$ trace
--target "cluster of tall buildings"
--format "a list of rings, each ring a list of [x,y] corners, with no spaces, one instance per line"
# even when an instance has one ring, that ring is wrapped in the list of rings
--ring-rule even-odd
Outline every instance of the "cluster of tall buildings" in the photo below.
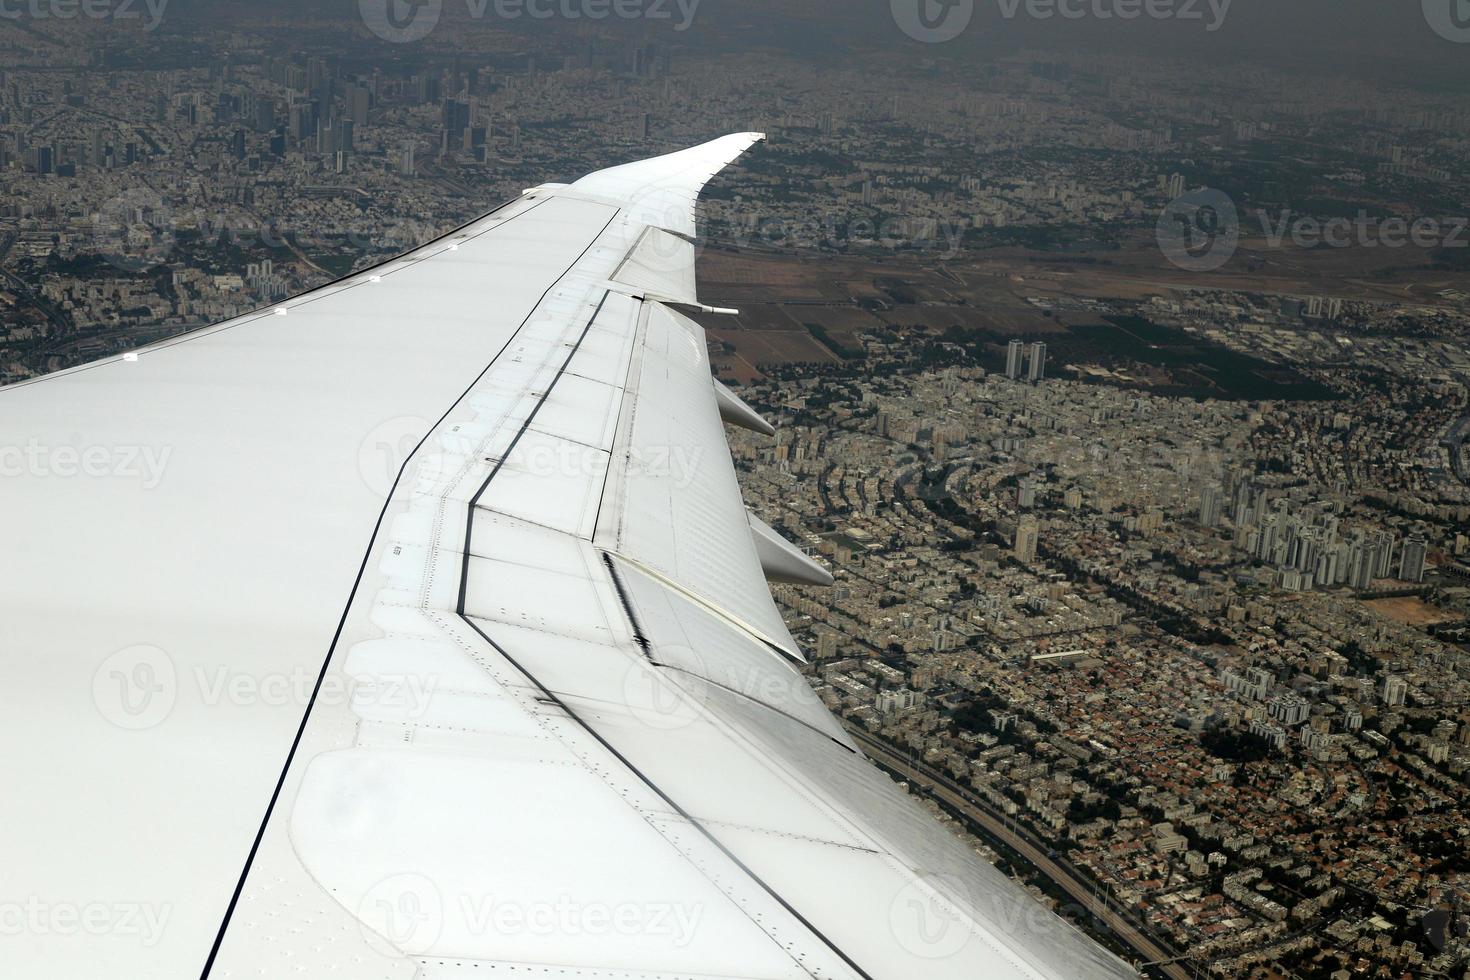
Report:
[[[1222,671],[1220,679],[1227,692],[1240,695],[1245,698],[1258,701],[1264,700],[1275,683],[1275,678],[1271,672],[1259,667],[1250,667],[1242,674],[1230,669]]]
[[[1226,691],[1244,701],[1256,703],[1264,707],[1264,713],[1252,713],[1248,731],[1280,750],[1285,747],[1289,731],[1312,722],[1314,701],[1296,690],[1280,686],[1272,672],[1257,665],[1243,670],[1227,668],[1220,672],[1219,678]],[[1407,701],[1410,683],[1402,676],[1388,675],[1376,689],[1373,681],[1366,678],[1360,679],[1362,703],[1370,703],[1375,692],[1385,709],[1403,708]],[[1363,716],[1361,705],[1348,701],[1335,722],[1344,733],[1362,730]],[[1301,732],[1302,744],[1310,750],[1319,747],[1325,727],[1319,722]]]
[[[1307,591],[1321,587],[1347,586],[1360,591],[1369,590],[1376,579],[1395,579],[1416,584],[1424,582],[1429,545],[1423,538],[1410,538],[1400,547],[1397,534],[1388,530],[1345,529],[1334,507],[1317,503],[1302,505],[1287,496],[1272,497],[1269,491],[1244,478],[1237,483],[1231,499],[1231,515],[1235,530],[1234,544],[1280,572],[1280,586],[1289,591]],[[1202,489],[1199,514],[1200,524],[1211,528],[1222,522],[1225,494],[1217,484]]]
[[[257,263],[248,263],[243,280],[244,285],[257,295],[268,301],[285,297],[289,291],[289,281],[276,271],[272,260],[267,259]]]
[[[1034,383],[1043,381],[1045,377],[1047,350],[1046,344],[1042,342],[1035,342],[1029,345],[1029,351],[1023,341],[1011,340],[1008,346],[1006,368],[1006,377],[1012,380],[1021,380],[1024,372],[1025,380]]]
[[[136,140],[112,142],[112,134],[102,125],[92,131],[86,143],[61,144],[54,142],[30,143],[22,130],[8,136],[0,133],[0,171],[16,165],[33,174],[75,177],[80,168],[111,170],[135,164],[149,156]]]

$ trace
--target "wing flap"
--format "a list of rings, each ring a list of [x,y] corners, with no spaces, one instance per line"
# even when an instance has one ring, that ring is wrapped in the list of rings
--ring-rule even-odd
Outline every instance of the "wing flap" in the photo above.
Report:
[[[708,604],[793,659],[803,659],[770,596],[746,518],[746,511],[719,417],[703,330],[693,321],[658,304],[649,303],[612,471],[595,539],[599,546],[636,564]]]
[[[682,305],[699,306],[696,282],[696,250],[691,242],[657,228],[648,228],[612,281],[616,284],[628,287],[641,296]]]
[[[617,580],[626,594],[633,623],[650,645],[649,655],[658,666],[705,680],[794,718],[820,734],[851,748],[851,741],[802,676],[780,652],[694,600],[621,560],[614,560],[619,572]]]

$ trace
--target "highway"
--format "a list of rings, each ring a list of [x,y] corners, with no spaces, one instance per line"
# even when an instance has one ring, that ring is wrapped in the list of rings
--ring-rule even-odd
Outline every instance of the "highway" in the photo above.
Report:
[[[1463,445],[1470,439],[1470,416],[1467,416],[1451,427],[1441,443],[1448,451],[1454,473],[1461,482],[1470,485],[1470,471]]]
[[[1048,856],[1047,851],[959,784],[940,773],[910,762],[906,756],[861,729],[849,727],[849,731],[874,760],[902,775],[915,787],[976,823],[1031,864],[1076,902],[1100,918],[1112,932],[1136,952],[1141,962],[1161,965],[1150,968],[1173,980],[1191,980],[1192,974],[1176,961],[1176,954],[1164,948],[1127,918],[1110,898],[1103,897],[1073,869]]]
[[[42,312],[52,324],[58,334],[63,335],[70,331],[72,327],[71,321],[52,304],[35,292],[29,284],[5,268],[4,264],[19,237],[15,232],[0,233],[0,280],[8,284],[11,289]]]

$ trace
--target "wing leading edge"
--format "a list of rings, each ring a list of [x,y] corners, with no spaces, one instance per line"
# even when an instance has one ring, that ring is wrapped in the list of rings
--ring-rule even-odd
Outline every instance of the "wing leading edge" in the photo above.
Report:
[[[695,304],[695,202],[706,181],[761,137],[745,134],[542,189],[399,261],[254,317],[0,395],[0,424],[61,437],[71,426],[104,446],[153,438],[172,446],[172,464],[148,490],[111,479],[60,487],[40,477],[17,484],[40,523],[13,527],[32,574],[5,573],[6,664],[38,702],[12,719],[90,777],[57,790],[39,761],[21,769],[21,785],[52,790],[18,807],[19,836],[47,843],[15,861],[23,886],[74,894],[131,894],[172,917],[149,944],[118,935],[39,938],[17,959],[38,975],[84,975],[88,969],[140,975],[458,977],[499,969],[604,977],[1133,977],[1133,972],[1035,902],[932,820],[863,757],[796,670],[803,657],[770,598],[763,568],[818,581],[824,573],[782,550],[741,501],[720,418],[763,425],[712,383],[702,329],[678,310]],[[267,702],[268,681],[304,675],[301,694]],[[389,466],[364,474],[363,458],[385,445]]]

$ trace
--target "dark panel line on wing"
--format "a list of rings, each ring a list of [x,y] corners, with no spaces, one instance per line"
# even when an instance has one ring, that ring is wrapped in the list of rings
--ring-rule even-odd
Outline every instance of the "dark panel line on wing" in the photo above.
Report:
[[[458,598],[457,610],[462,611],[465,607],[468,578],[468,563],[472,550],[474,512],[486,491],[531,426],[582,345],[612,292],[605,290],[601,300],[587,322],[569,354],[546,389],[469,504],[463,553],[463,567]],[[606,225],[598,237],[606,231]]]
[[[548,288],[498,352],[474,380],[425,434],[404,461],[385,499],[335,632],[277,782],[201,974],[201,980],[208,980],[253,864],[293,763],[366,571],[387,514],[410,462],[414,460],[428,440],[479,384],[509,348],[551,293],[576,267],[598,242],[617,217],[616,212],[580,254]]]
[[[564,701],[542,683],[538,678],[491,638],[475,621],[461,610],[459,615],[478,635],[538,689],[547,702],[559,708],[673,811],[695,829],[786,911],[864,980],[874,980],[871,974],[865,971],[845,952],[733,853],[701,822],[696,819],[627,758]]]
[[[679,816],[684,819],[816,938],[826,946],[864,980],[874,980],[855,961],[713,835],[711,831],[698,821],[611,744],[536,676],[493,640],[465,611],[475,508],[515,446],[515,441],[497,464],[468,506],[465,545],[462,558],[460,591],[456,612],[461,619],[539,690],[546,703],[556,706],[585,731]],[[518,434],[516,440],[526,431],[577,353],[596,319],[594,314],[553,382],[547,389]],[[638,629],[636,620],[631,620],[636,635]],[[610,558],[604,553],[604,560],[610,562]]]
[[[632,629],[636,641],[653,666],[670,671],[689,675],[719,690],[773,712],[807,729],[849,753],[861,755],[857,750],[817,727],[783,710],[726,685],[676,666],[660,662],[643,630],[612,554],[604,551],[601,557],[608,570],[621,605]],[[789,656],[770,644],[765,644],[770,650],[781,654],[789,661]]]
[[[618,572],[611,556],[604,551],[602,558],[608,570],[621,605],[630,624],[636,641],[645,655],[654,663],[651,645],[643,631],[633,608],[630,597]]]
[[[672,672],[685,674],[739,699],[774,713],[804,728],[830,742],[844,752],[862,757],[862,753],[841,741],[829,733],[783,710],[758,699],[746,693],[701,676],[681,667],[662,663],[655,660],[653,665]]]

